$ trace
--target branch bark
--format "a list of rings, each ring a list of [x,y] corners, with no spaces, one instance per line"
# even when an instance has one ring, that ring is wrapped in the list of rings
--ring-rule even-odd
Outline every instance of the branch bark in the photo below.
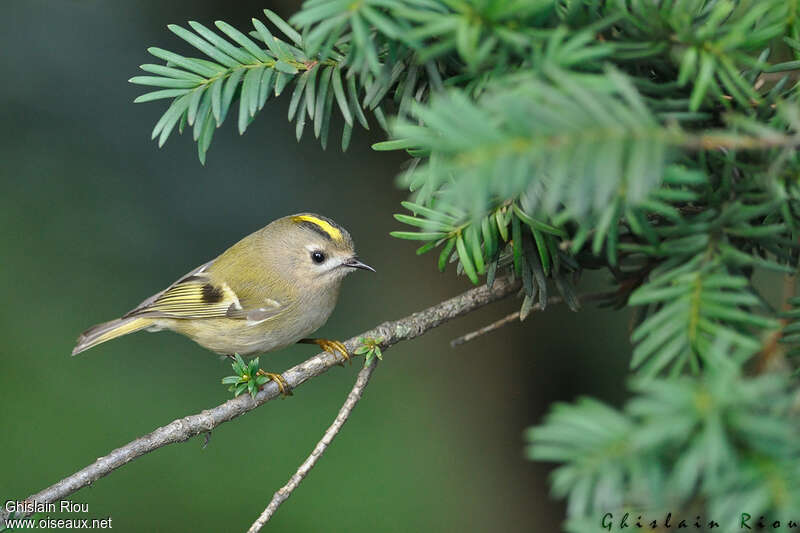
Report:
[[[253,398],[246,393],[213,408],[175,420],[99,458],[91,464],[47,488],[28,497],[27,501],[46,503],[58,501],[89,485],[120,467],[150,452],[167,445],[185,441],[200,434],[209,432],[218,426],[250,411],[279,396],[277,383],[270,382]],[[351,354],[360,344],[360,338],[381,339],[380,346],[384,350],[397,343],[415,338],[440,325],[514,293],[520,286],[519,282],[511,282],[506,279],[497,279],[491,289],[484,285],[398,320],[385,322],[344,342]],[[339,364],[339,358],[327,352],[322,352],[282,373],[284,378],[293,389]],[[4,509],[0,513],[0,525],[4,524],[8,514]]]
[[[257,520],[252,524],[247,533],[258,533],[274,514],[279,506],[288,499],[291,494],[300,484],[317,462],[339,432],[349,417],[353,409],[360,399],[378,363],[376,356],[370,365],[365,367],[359,372],[356,382],[332,424],[326,431],[311,453],[285,485],[275,492],[272,499]]]

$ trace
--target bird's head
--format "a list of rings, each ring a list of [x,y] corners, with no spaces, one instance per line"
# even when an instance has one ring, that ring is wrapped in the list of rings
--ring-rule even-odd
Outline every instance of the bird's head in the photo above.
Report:
[[[354,244],[349,232],[330,219],[316,214],[308,213],[301,213],[279,219],[280,226],[277,231],[271,232],[274,238],[280,241],[278,248],[286,254],[288,274],[298,282],[316,285],[337,282],[356,269],[375,270],[359,260],[356,254]]]

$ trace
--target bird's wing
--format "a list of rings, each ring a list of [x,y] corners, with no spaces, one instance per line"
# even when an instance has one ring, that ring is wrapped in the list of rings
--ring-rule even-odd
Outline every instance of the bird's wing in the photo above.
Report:
[[[266,321],[279,315],[285,311],[286,307],[277,301],[272,299],[266,299],[261,306],[257,307],[240,309],[230,308],[226,315],[230,318],[246,319],[249,325],[254,325]]]
[[[214,282],[206,272],[214,261],[210,261],[189,273],[163,291],[151,296],[123,317],[140,316],[184,319],[223,318],[245,319],[251,322],[261,322],[279,314],[286,308],[275,300],[268,299],[259,306],[252,306],[245,308],[236,292],[225,283]]]

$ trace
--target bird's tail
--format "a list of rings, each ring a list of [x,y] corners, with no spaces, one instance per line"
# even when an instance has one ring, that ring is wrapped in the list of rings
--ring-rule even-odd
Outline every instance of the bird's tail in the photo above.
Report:
[[[76,355],[94,346],[121,336],[138,331],[153,325],[153,320],[148,318],[136,317],[126,317],[95,325],[83,332],[78,339],[77,344],[73,350],[72,355]]]

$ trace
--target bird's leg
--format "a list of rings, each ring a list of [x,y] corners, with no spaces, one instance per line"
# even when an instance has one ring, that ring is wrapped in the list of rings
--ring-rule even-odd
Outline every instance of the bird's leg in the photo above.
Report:
[[[275,381],[279,388],[281,395],[285,397],[292,396],[293,393],[289,384],[281,374],[277,373],[267,372],[261,369],[260,369],[255,373],[259,376],[264,376],[273,381]],[[235,356],[231,354],[226,354],[226,358],[227,357],[232,360],[235,360]]]
[[[266,377],[273,381],[275,381],[279,388],[281,395],[285,397],[293,395],[291,388],[281,374],[275,373],[267,372],[261,369],[257,370],[257,375]]]
[[[305,338],[298,341],[298,343],[315,344],[321,347],[325,351],[335,356],[337,351],[342,354],[343,361],[350,361],[350,356],[345,345],[340,341],[325,339]]]

